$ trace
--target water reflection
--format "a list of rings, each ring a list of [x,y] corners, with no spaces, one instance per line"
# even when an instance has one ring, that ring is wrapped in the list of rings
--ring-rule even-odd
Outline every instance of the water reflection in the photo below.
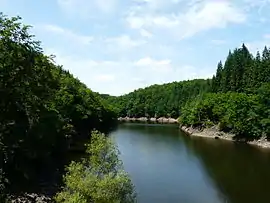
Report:
[[[209,175],[215,182],[217,189],[227,197],[228,202],[237,203],[248,202],[252,203],[256,202],[260,203],[264,203],[270,202],[268,195],[269,189],[270,173],[269,175],[270,163],[270,151],[259,149],[255,147],[247,145],[228,142],[226,141],[201,138],[196,138],[182,137],[182,139],[185,143],[201,161]]]
[[[114,136],[120,149],[126,170],[130,173],[137,190],[140,203],[153,202],[159,203],[164,202],[216,203],[220,202],[243,203],[254,202],[263,203],[270,202],[268,195],[268,184],[270,180],[270,152],[265,150],[260,150],[251,146],[225,141],[194,137],[189,137],[180,132],[176,125],[154,125],[132,124],[123,124],[112,135]]]

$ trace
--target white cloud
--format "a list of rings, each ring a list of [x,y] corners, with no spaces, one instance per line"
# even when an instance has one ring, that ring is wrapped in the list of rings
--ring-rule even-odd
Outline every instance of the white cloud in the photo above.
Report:
[[[212,29],[213,28],[222,28],[226,27],[230,23],[242,23],[246,21],[246,16],[244,12],[239,8],[234,5],[228,1],[223,0],[215,1],[210,0],[208,1],[197,1],[190,5],[185,12],[175,13],[170,12],[170,13],[161,14],[153,12],[149,14],[145,11],[143,12],[137,9],[131,10],[126,18],[126,20],[130,28],[137,29],[146,29],[150,30],[158,29],[162,29],[167,31],[181,39],[191,37],[200,32]]]
[[[81,44],[86,45],[90,44],[93,40],[93,37],[91,36],[87,36],[79,34],[76,33],[68,29],[66,29],[56,25],[52,25],[49,24],[45,25],[39,26],[41,29],[52,34],[54,34],[72,41],[76,43],[77,43]]]
[[[111,38],[109,38],[105,39],[105,42],[112,45],[114,48],[115,50],[115,47],[119,48],[119,47],[128,49],[129,48],[140,46],[146,43],[147,42],[143,40],[139,40],[131,39],[132,38],[128,35],[122,35],[117,37]]]
[[[92,1],[86,0],[57,0],[57,2],[61,9],[69,14],[72,14],[77,16],[85,18],[94,17],[96,12],[100,12],[104,14],[109,14],[114,12],[117,7],[118,1],[119,0],[90,0]]]
[[[135,62],[135,65],[139,67],[141,67],[145,70],[149,69],[151,71],[166,73],[171,72],[173,70],[172,66],[171,61],[167,59],[163,60],[156,60],[149,57],[144,57],[146,58],[142,58]]]
[[[183,0],[136,0],[134,1],[140,5],[141,5],[141,7],[145,7],[148,11],[149,9],[153,10],[157,10],[161,8],[166,8],[169,4],[169,6],[171,5],[176,4],[182,1]],[[141,9],[140,6],[139,5],[139,9]]]
[[[137,61],[135,63],[136,66],[141,67],[147,72],[153,73],[153,70],[156,73],[168,73],[173,71],[173,68],[170,60],[167,59],[163,60],[156,60],[149,57],[145,57],[145,58],[140,59]]]
[[[98,8],[103,12],[108,13],[113,12],[115,9],[117,5],[117,2],[119,1],[115,0],[97,0],[95,1],[97,8]]]
[[[140,32],[141,36],[148,38],[151,38],[153,35],[148,31],[144,29],[141,29]]]
[[[264,37],[266,39],[270,39],[270,34],[265,34]]]
[[[270,45],[270,34],[264,34],[261,39],[248,42],[247,44],[246,42],[246,45],[250,51],[254,54],[258,51],[260,51],[261,52],[264,48],[266,45],[269,49]]]
[[[168,59],[159,60],[149,57],[142,58],[135,61],[120,60],[116,61],[101,61],[67,55],[61,53],[52,49],[45,50],[45,54],[52,54],[56,55],[56,63],[61,65],[71,73],[78,78],[90,88],[94,91],[97,91],[103,93],[108,93],[114,95],[120,95],[131,92],[136,89],[145,87],[154,84],[161,84],[170,82],[196,78],[202,76],[206,76],[208,72],[207,70],[202,68],[198,70],[192,66],[187,65],[177,66]]]
[[[53,9],[51,18],[44,18],[44,12],[38,9],[36,13],[30,12],[34,5],[34,0],[29,0],[27,10],[23,9],[21,5],[14,3],[18,0],[0,0],[0,6],[6,1],[9,5],[4,10],[9,15],[24,13],[24,18],[30,20],[27,24],[35,23],[39,25],[34,27],[35,34],[45,48],[45,52],[55,54],[57,63],[61,64],[89,87],[95,91],[117,95],[129,92],[140,87],[174,81],[179,81],[189,79],[211,77],[216,67],[216,62],[226,56],[229,48],[233,49],[243,38],[240,30],[251,33],[244,38],[250,40],[247,44],[251,51],[262,50],[265,45],[270,45],[270,36],[267,30],[270,21],[268,9],[270,4],[270,0],[142,0],[56,0],[46,2],[47,9]],[[55,19],[58,25],[49,25],[51,19]],[[207,55],[209,51],[213,52],[210,59]],[[53,8],[53,2],[57,4],[58,8]],[[182,40],[193,37],[195,40]],[[210,31],[196,37],[199,33]],[[51,46],[56,50],[47,50]],[[231,27],[229,25],[240,25]],[[48,24],[42,25],[42,22]],[[223,44],[222,48],[218,46]]]
[[[95,76],[94,75],[94,79],[98,82],[111,82],[115,80],[115,76],[111,74],[99,74]]]
[[[253,41],[246,43],[246,45],[250,52],[255,55],[257,51],[262,52],[262,51],[266,45],[269,49],[270,45],[270,36],[269,34],[265,34],[261,40]]]
[[[255,0],[257,1],[251,0],[243,0],[243,2],[246,6],[247,4],[247,9],[258,8],[258,13],[261,14],[262,9],[263,9],[267,6],[269,5],[270,1],[270,0]]]
[[[160,60],[160,61],[152,59],[153,58],[147,57],[145,58],[139,59],[136,63],[136,65],[141,66],[158,65],[156,66],[163,65],[170,65],[171,61],[169,60]]]

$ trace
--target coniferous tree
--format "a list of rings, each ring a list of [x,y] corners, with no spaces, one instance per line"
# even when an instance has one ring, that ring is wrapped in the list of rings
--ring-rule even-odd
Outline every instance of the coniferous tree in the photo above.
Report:
[[[217,70],[216,73],[216,77],[215,81],[217,88],[215,92],[218,92],[222,90],[221,86],[222,76],[223,66],[221,60],[218,64]]]
[[[236,77],[236,91],[239,92],[244,92],[245,89],[251,84],[252,84],[252,77],[253,61],[254,63],[252,56],[244,43],[241,48],[240,50],[239,48],[239,57],[237,63],[237,67],[236,72],[237,70]]]
[[[212,92],[217,92],[217,90],[221,87],[217,85],[216,77],[214,74],[212,78],[212,82],[211,89],[212,87]]]
[[[267,47],[264,47],[264,49],[262,53],[262,57],[261,72],[262,70],[261,81],[262,83],[267,82],[269,82],[270,80],[270,74],[269,76],[270,72],[270,50],[267,49]]]
[[[231,90],[231,85],[230,87],[231,83],[232,72],[233,60],[233,56],[230,50],[229,53],[225,62],[224,67],[222,74],[221,86],[221,90],[222,92],[226,92]]]

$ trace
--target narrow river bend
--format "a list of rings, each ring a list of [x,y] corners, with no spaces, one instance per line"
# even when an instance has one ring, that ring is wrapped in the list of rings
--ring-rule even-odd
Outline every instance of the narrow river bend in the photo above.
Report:
[[[270,203],[270,151],[243,144],[239,144],[226,141],[195,137],[189,137],[182,133],[176,125],[127,124],[121,124],[111,135],[115,140],[121,153],[121,158],[124,164],[125,170],[129,173],[136,188],[139,203],[226,203]]]

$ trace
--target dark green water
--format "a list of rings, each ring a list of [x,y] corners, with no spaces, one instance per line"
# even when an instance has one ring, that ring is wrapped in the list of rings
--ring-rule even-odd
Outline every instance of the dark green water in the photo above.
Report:
[[[243,144],[238,144],[226,141],[195,137],[189,137],[178,130],[178,126],[174,125],[156,125],[134,124],[121,124],[117,130],[112,133],[120,150],[125,169],[130,174],[137,191],[139,203],[218,203],[222,202],[239,203],[270,203],[270,151]]]

